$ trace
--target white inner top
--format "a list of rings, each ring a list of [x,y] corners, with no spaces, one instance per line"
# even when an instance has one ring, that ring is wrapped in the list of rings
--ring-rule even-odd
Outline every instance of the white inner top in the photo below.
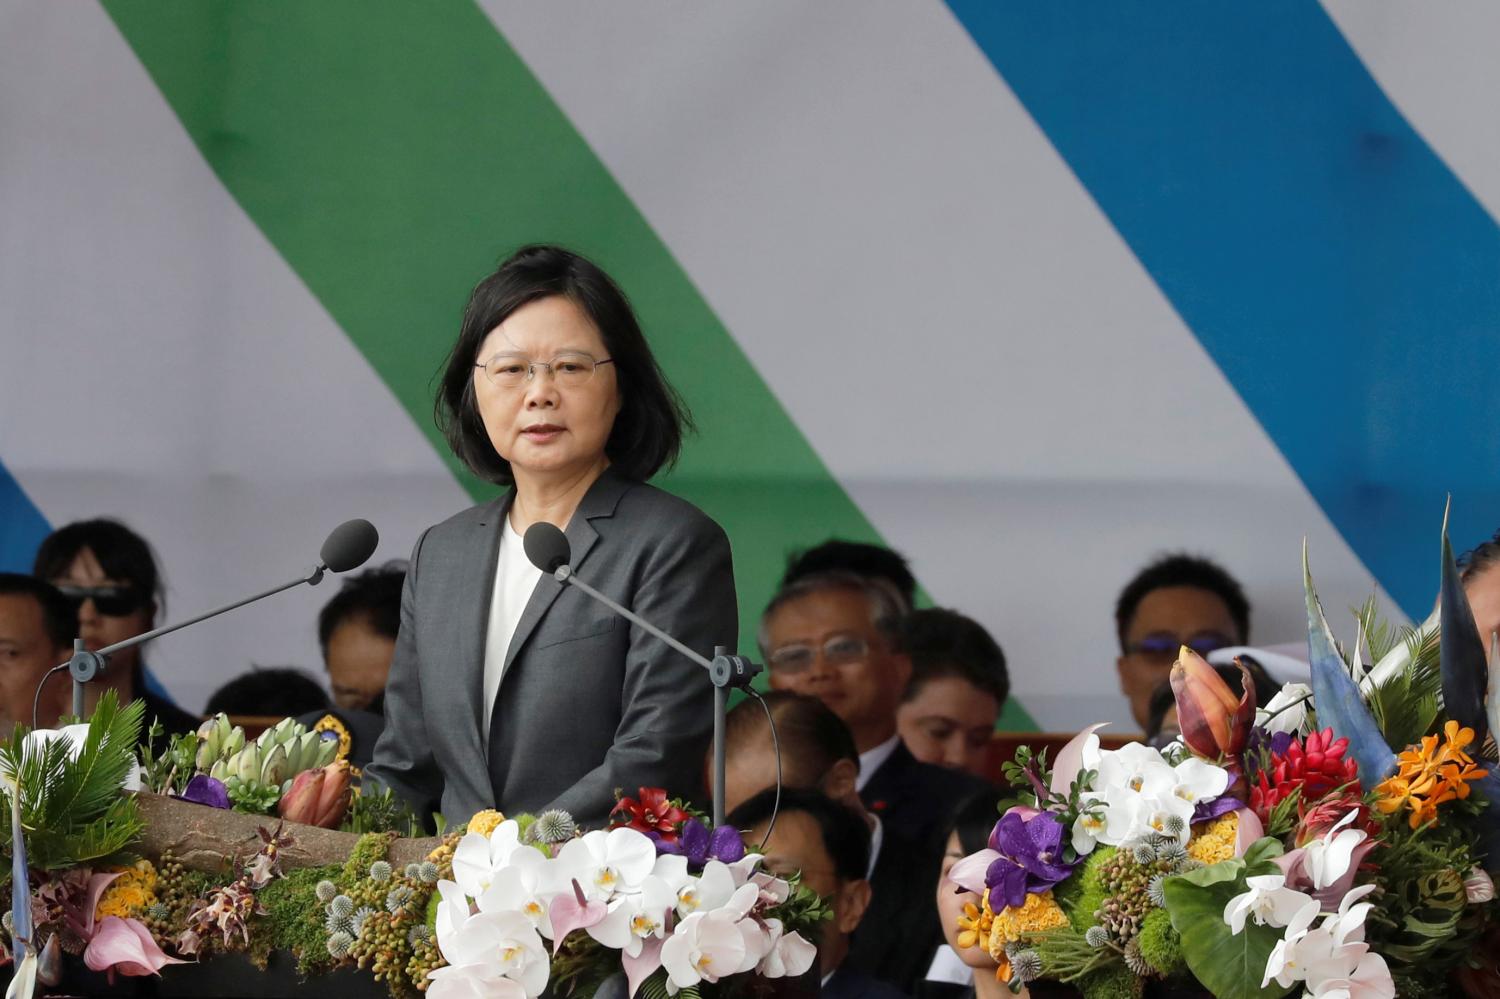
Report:
[[[895,750],[899,739],[899,735],[892,735],[888,740],[859,755],[860,770],[856,782],[856,791],[863,791],[873,774],[882,766]]]
[[[507,514],[504,520],[488,621],[483,676],[484,710],[482,717],[483,737],[488,744],[490,724],[510,645],[520,618],[541,576],[541,571],[528,560],[524,551],[522,536],[515,531]]]

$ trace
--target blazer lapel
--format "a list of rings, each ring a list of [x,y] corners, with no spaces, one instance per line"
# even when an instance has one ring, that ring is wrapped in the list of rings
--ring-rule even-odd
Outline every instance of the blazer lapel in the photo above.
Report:
[[[464,684],[470,691],[469,702],[472,706],[473,732],[477,745],[483,746],[483,719],[484,701],[483,678],[489,614],[492,599],[503,521],[514,495],[513,488],[487,506],[477,523],[473,540],[464,563],[458,593],[476,595],[479,599],[458,599],[454,633],[458,648],[458,661],[465,675]]]
[[[581,566],[598,540],[598,533],[590,521],[613,515],[620,497],[633,483],[607,468],[585,496],[564,532],[570,547],[570,565],[575,571]],[[553,576],[543,575],[537,584],[519,620],[508,649],[501,683],[503,687],[517,656],[563,589]],[[486,600],[485,611],[487,618],[488,604]]]

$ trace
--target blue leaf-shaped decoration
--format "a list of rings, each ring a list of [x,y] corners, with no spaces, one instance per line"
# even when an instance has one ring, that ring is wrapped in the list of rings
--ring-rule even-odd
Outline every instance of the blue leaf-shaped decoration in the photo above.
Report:
[[[1341,657],[1315,592],[1304,540],[1304,581],[1308,619],[1309,660],[1315,710],[1320,725],[1331,728],[1335,736],[1349,739],[1349,755],[1357,762],[1359,779],[1363,789],[1369,791],[1395,771],[1397,759],[1363,700]]]
[[[1484,646],[1461,582],[1448,535],[1448,507],[1445,507],[1442,534],[1442,557],[1440,591],[1440,655],[1444,706],[1448,717],[1475,731],[1475,746],[1483,746],[1488,729],[1485,712],[1485,699],[1488,668]]]

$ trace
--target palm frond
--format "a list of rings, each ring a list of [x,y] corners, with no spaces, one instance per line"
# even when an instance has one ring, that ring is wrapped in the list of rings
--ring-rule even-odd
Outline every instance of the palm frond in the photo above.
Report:
[[[1405,636],[1409,658],[1405,668],[1401,672],[1370,691],[1368,701],[1377,722],[1390,745],[1403,748],[1417,742],[1432,729],[1441,710],[1442,678],[1438,655],[1438,642],[1435,633],[1424,636],[1413,633]]]
[[[1399,642],[1399,635],[1390,622],[1380,617],[1376,598],[1373,593],[1359,607],[1353,608],[1353,612],[1365,637],[1365,643],[1369,650],[1372,663],[1377,663],[1387,655]]]

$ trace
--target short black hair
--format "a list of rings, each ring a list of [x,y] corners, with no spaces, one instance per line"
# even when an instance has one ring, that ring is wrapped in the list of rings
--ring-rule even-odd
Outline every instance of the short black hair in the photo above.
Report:
[[[902,645],[912,662],[912,676],[904,696],[907,702],[915,698],[925,683],[939,678],[956,677],[993,696],[1002,709],[1007,699],[1010,687],[1006,662],[1002,649],[986,629],[976,621],[954,610],[941,607],[913,611],[904,622]]]
[[[862,576],[879,578],[888,581],[905,601],[904,611],[909,611],[915,604],[916,581],[906,557],[888,547],[834,538],[813,547],[793,552],[789,557],[780,585],[784,588],[802,577],[834,571],[843,571]]]
[[[1493,536],[1459,557],[1457,563],[1460,570],[1460,580],[1465,586],[1500,562],[1500,530]]]
[[[209,699],[204,713],[211,716],[220,712],[231,715],[291,717],[325,709],[331,706],[327,693],[313,678],[303,671],[292,667],[261,668],[254,668],[222,685]]]
[[[15,573],[0,573],[0,596],[20,596],[34,599],[41,610],[44,628],[50,641],[58,649],[69,649],[78,631],[78,617],[72,605],[56,587],[44,580],[32,576]]]
[[[744,700],[727,714],[725,730],[726,755],[731,755],[742,750],[764,734],[769,738],[766,708],[774,721],[783,763],[783,779],[795,786],[809,786],[841,760],[851,760],[858,766],[859,755],[853,735],[845,722],[818,698],[785,691],[774,691],[762,695],[765,708],[751,699]]]
[[[802,788],[783,788],[778,809],[776,805],[776,793],[774,787],[758,793],[741,804],[725,820],[738,830],[746,830],[770,819],[773,812],[781,818],[794,813],[806,814],[814,820],[819,828],[825,850],[833,861],[836,878],[841,882],[867,878],[871,843],[871,831],[864,818],[848,806],[835,801],[821,791]]]
[[[578,254],[555,245],[528,245],[516,251],[475,286],[465,309],[458,338],[445,364],[435,402],[435,418],[455,455],[479,478],[502,485],[514,481],[509,462],[495,451],[478,412],[472,385],[479,351],[490,331],[523,306],[546,297],[563,296],[579,306],[596,326],[616,370],[622,405],[604,449],[613,467],[628,478],[642,482],[676,461],[684,435],[693,429],[691,414],[660,368],[624,293],[601,268]]]
[[[34,558],[33,575],[48,580],[61,577],[83,549],[90,549],[108,578],[133,584],[150,594],[156,602],[158,612],[165,611],[164,584],[156,557],[145,539],[119,521],[109,518],[97,518],[71,523],[55,530],[42,541]]]
[[[1143,569],[1122,589],[1116,605],[1115,616],[1118,637],[1123,651],[1132,620],[1146,595],[1156,590],[1173,587],[1189,587],[1207,591],[1219,597],[1226,606],[1240,633],[1237,637],[1241,645],[1250,641],[1250,605],[1239,582],[1219,565],[1206,558],[1185,553],[1173,553],[1158,558]]]
[[[1160,682],[1153,690],[1148,703],[1148,722],[1145,733],[1148,739],[1159,735],[1167,711],[1175,705],[1175,696],[1169,678]],[[1239,655],[1238,659],[1246,667],[1252,682],[1257,708],[1263,708],[1279,692],[1280,687],[1270,676],[1259,662],[1250,655]],[[1243,696],[1243,678],[1239,668],[1225,664],[1212,664],[1212,668],[1227,685],[1236,698]]]
[[[330,639],[339,626],[349,620],[362,619],[377,634],[395,640],[399,634],[401,597],[407,569],[406,562],[397,560],[365,571],[345,579],[340,589],[323,607],[318,616],[318,636],[325,663],[327,658]]]
[[[977,792],[960,802],[951,814],[948,826],[950,833],[957,833],[961,847],[966,855],[971,855],[987,848],[990,835],[1001,816],[998,806],[1002,796],[992,789]]]

